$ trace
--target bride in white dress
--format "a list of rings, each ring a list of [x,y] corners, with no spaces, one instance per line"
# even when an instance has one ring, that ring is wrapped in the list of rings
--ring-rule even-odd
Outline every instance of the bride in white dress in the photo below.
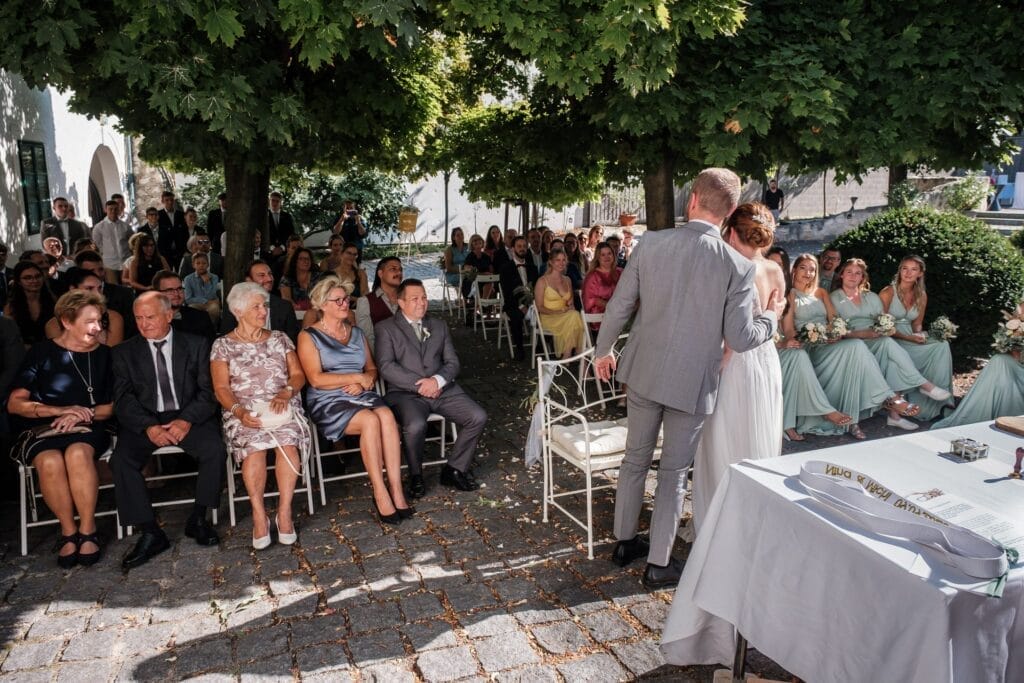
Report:
[[[783,428],[782,381],[778,354],[771,340],[745,353],[733,353],[727,347],[722,363],[718,397],[714,411],[705,421],[700,444],[694,462],[692,535],[695,539],[717,487],[730,465],[744,459],[758,459],[779,456],[781,449]],[[775,262],[764,257],[764,252],[772,246],[774,235],[774,219],[767,207],[759,203],[747,203],[738,207],[727,221],[722,236],[726,242],[756,265],[755,281],[758,297],[757,314],[764,309],[772,291],[785,292],[785,278],[781,269]]]

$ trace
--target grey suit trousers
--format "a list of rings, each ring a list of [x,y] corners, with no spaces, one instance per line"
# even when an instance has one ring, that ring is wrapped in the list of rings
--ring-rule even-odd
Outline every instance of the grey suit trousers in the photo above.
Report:
[[[695,457],[705,417],[676,410],[644,398],[631,389],[627,389],[628,409],[628,430],[625,455],[620,468],[615,504],[614,532],[617,540],[630,540],[637,535],[644,496],[645,481],[651,465],[659,431],[664,423],[663,441],[650,529],[649,563],[664,566],[669,563],[681,516],[687,482],[686,475]]]

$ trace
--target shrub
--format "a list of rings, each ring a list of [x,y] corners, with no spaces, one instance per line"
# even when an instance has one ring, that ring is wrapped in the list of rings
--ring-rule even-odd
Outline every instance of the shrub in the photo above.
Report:
[[[969,368],[977,357],[986,358],[992,354],[990,344],[1003,310],[1015,307],[1024,292],[1024,257],[1003,237],[980,221],[955,212],[940,212],[926,208],[909,208],[889,211],[871,217],[857,228],[837,238],[828,246],[840,250],[844,259],[857,256],[867,262],[874,292],[878,291],[892,280],[901,259],[907,254],[918,254],[927,264],[926,282],[929,298],[925,327],[936,317],[944,314],[961,327],[959,337],[952,342],[954,365],[960,370]]]
[[[969,176],[943,187],[941,192],[943,200],[952,211],[967,211],[975,209],[987,198],[990,187],[987,177],[982,176]]]
[[[1022,252],[1024,252],[1024,230],[1019,230],[1013,233],[1009,238],[1009,243]]]
[[[894,185],[886,195],[889,207],[893,209],[909,207],[917,203],[920,197],[920,192],[913,184],[905,180]]]

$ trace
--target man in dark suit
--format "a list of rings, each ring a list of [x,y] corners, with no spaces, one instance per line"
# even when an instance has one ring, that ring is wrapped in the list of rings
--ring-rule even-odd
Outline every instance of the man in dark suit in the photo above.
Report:
[[[294,222],[290,214],[282,209],[283,201],[283,195],[276,191],[270,194],[269,198],[268,221],[268,234],[263,241],[264,248],[276,256],[283,253],[288,236],[296,233]]]
[[[95,251],[87,250],[76,255],[74,260],[76,265],[95,274],[102,282],[100,293],[105,297],[108,307],[122,315],[125,323],[125,340],[137,334],[133,312],[134,291],[129,287],[111,283],[106,281],[106,273],[102,256]]]
[[[43,220],[40,226],[40,246],[47,237],[59,237],[63,244],[63,251],[66,255],[71,253],[73,245],[78,239],[91,237],[91,229],[83,222],[73,219],[68,215],[70,206],[68,200],[63,197],[56,197],[52,203],[52,209],[53,215]]]
[[[183,210],[175,209],[175,196],[173,192],[163,191],[161,195],[161,203],[163,207],[158,213],[159,233],[157,239],[157,249],[171,264],[178,263],[186,250],[188,231]]]
[[[198,472],[194,507],[185,527],[185,535],[196,540],[199,545],[210,546],[219,544],[219,537],[206,518],[208,509],[219,507],[226,450],[221,436],[219,415],[210,377],[210,344],[206,339],[172,329],[173,310],[169,298],[159,292],[145,292],[135,302],[134,311],[140,335],[115,347],[113,354],[115,412],[119,425],[118,439],[111,460],[120,523],[140,527],[142,533],[136,545],[121,561],[125,570],[140,566],[170,547],[169,539],[157,523],[142,471],[154,450],[166,446],[179,446],[198,461]]]
[[[195,334],[202,337],[211,343],[216,335],[216,330],[208,313],[185,305],[185,292],[181,278],[173,272],[161,270],[154,274],[152,281],[152,289],[163,294],[171,301],[173,312],[172,326],[175,330]]]
[[[270,311],[268,319],[270,329],[285,332],[294,343],[301,328],[294,309],[291,304],[273,293],[274,285],[274,278],[270,267],[265,261],[257,260],[250,264],[246,280],[261,285],[270,295],[269,307]],[[221,333],[225,334],[237,327],[237,321],[234,315],[225,307],[222,313],[221,324]]]
[[[524,345],[524,319],[529,305],[522,305],[520,297],[514,292],[518,287],[526,287],[531,294],[538,277],[538,270],[532,261],[527,258],[527,241],[523,236],[516,236],[513,242],[513,254],[511,260],[505,262],[499,272],[503,303],[503,309],[509,320],[509,328],[515,350],[513,355],[517,361],[525,358]]]
[[[384,399],[393,410],[402,426],[404,452],[410,475],[410,495],[414,498],[424,496],[426,489],[422,473],[422,463],[428,415],[436,412],[459,426],[458,436],[450,451],[440,477],[441,484],[463,491],[472,491],[479,488],[471,468],[476,445],[486,423],[487,413],[454,382],[460,367],[448,327],[444,321],[426,317],[427,297],[422,281],[408,278],[399,285],[397,296],[399,313],[378,323],[375,327],[375,346],[380,374],[388,387]]]
[[[221,254],[221,236],[224,232],[225,220],[225,214],[227,203],[227,195],[225,191],[218,195],[219,208],[212,211],[207,215],[206,230],[211,240],[213,252]]]

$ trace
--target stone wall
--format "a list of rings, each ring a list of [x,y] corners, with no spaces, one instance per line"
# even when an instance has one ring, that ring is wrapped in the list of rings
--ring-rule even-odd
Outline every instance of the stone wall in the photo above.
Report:
[[[133,208],[134,214],[140,223],[145,223],[145,210],[151,206],[160,207],[160,195],[166,189],[174,190],[170,176],[159,167],[148,163],[140,158],[138,152],[142,138],[135,138],[133,148],[132,159],[135,182],[135,203]]]

